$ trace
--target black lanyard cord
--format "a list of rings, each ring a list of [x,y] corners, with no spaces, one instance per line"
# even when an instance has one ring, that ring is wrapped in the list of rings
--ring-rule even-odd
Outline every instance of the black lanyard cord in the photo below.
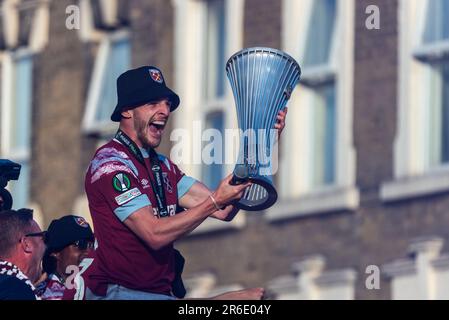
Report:
[[[154,191],[157,203],[160,218],[161,217],[166,217],[169,215],[167,210],[166,199],[163,184],[162,170],[159,159],[156,152],[152,148],[148,150],[149,152],[151,167],[151,171],[155,182],[155,184],[151,178],[150,179],[151,186]],[[139,148],[123,131],[119,129],[114,137],[128,148],[128,149],[133,155],[141,164],[145,166],[149,175],[151,175],[150,171],[147,166],[145,162],[144,158]]]

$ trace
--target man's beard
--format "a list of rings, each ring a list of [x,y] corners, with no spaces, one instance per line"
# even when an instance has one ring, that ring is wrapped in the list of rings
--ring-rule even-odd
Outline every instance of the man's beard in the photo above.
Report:
[[[134,118],[134,127],[136,131],[137,135],[137,137],[139,141],[145,149],[158,147],[161,141],[161,139],[159,139],[156,143],[152,143],[148,138],[147,134],[146,133],[148,130],[148,122],[145,121],[140,119]]]

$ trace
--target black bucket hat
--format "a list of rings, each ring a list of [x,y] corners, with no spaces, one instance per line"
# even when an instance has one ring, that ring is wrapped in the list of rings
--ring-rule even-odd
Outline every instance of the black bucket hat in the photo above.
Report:
[[[157,68],[153,66],[145,66],[129,70],[120,75],[117,80],[117,92],[118,102],[116,107],[111,116],[111,120],[118,123],[121,119],[121,112],[126,108],[133,108],[149,102],[155,101],[159,99],[166,98],[171,102],[171,112],[175,110],[179,105],[180,101],[179,97],[176,93],[166,86],[164,78],[161,71]]]
[[[73,215],[68,215],[59,219],[53,220],[50,224],[46,233],[46,237],[45,242],[49,251],[61,249],[79,240],[87,239],[94,241],[94,235],[90,226],[86,220],[82,217],[77,216]]]

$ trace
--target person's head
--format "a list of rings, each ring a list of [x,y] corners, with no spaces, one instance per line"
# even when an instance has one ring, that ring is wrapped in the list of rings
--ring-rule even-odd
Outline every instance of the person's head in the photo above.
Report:
[[[94,239],[94,235],[91,228],[84,218],[72,215],[68,215],[59,219],[53,220],[50,224],[47,231],[46,238],[47,250],[44,259],[44,270],[48,273],[58,273],[61,277],[70,272],[67,269],[68,266],[78,266],[83,259],[88,255],[89,250],[93,249]]]
[[[32,282],[36,281],[41,274],[42,270],[41,265],[42,260],[45,250],[45,234],[33,218],[33,211],[30,209],[20,209],[18,210],[9,210],[0,212],[0,258],[8,261],[18,266]]]
[[[160,70],[152,66],[146,66],[135,69],[128,70],[117,78],[117,87],[118,103],[111,117],[112,121],[120,122],[120,128],[141,147],[150,148],[156,148],[161,142],[162,134],[171,112],[177,108],[180,102],[178,95],[166,86],[164,78]]]

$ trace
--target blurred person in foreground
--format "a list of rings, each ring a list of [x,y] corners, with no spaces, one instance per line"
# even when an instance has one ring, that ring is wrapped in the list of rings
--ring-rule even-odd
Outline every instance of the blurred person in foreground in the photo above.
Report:
[[[48,228],[45,241],[47,248],[43,260],[43,268],[45,275],[44,280],[36,285],[36,294],[43,300],[61,300],[67,287],[72,288],[74,285],[74,279],[79,271],[79,266],[82,260],[87,257],[90,252],[94,247],[94,235],[90,226],[86,220],[82,217],[73,215],[68,215],[58,219],[56,219],[51,222]]]
[[[17,210],[9,210],[0,212],[0,300],[40,300],[35,292],[35,288],[33,284],[37,281],[42,273],[41,263],[45,250],[45,232],[41,230],[38,224],[33,218],[33,211],[30,209],[21,209]]]

